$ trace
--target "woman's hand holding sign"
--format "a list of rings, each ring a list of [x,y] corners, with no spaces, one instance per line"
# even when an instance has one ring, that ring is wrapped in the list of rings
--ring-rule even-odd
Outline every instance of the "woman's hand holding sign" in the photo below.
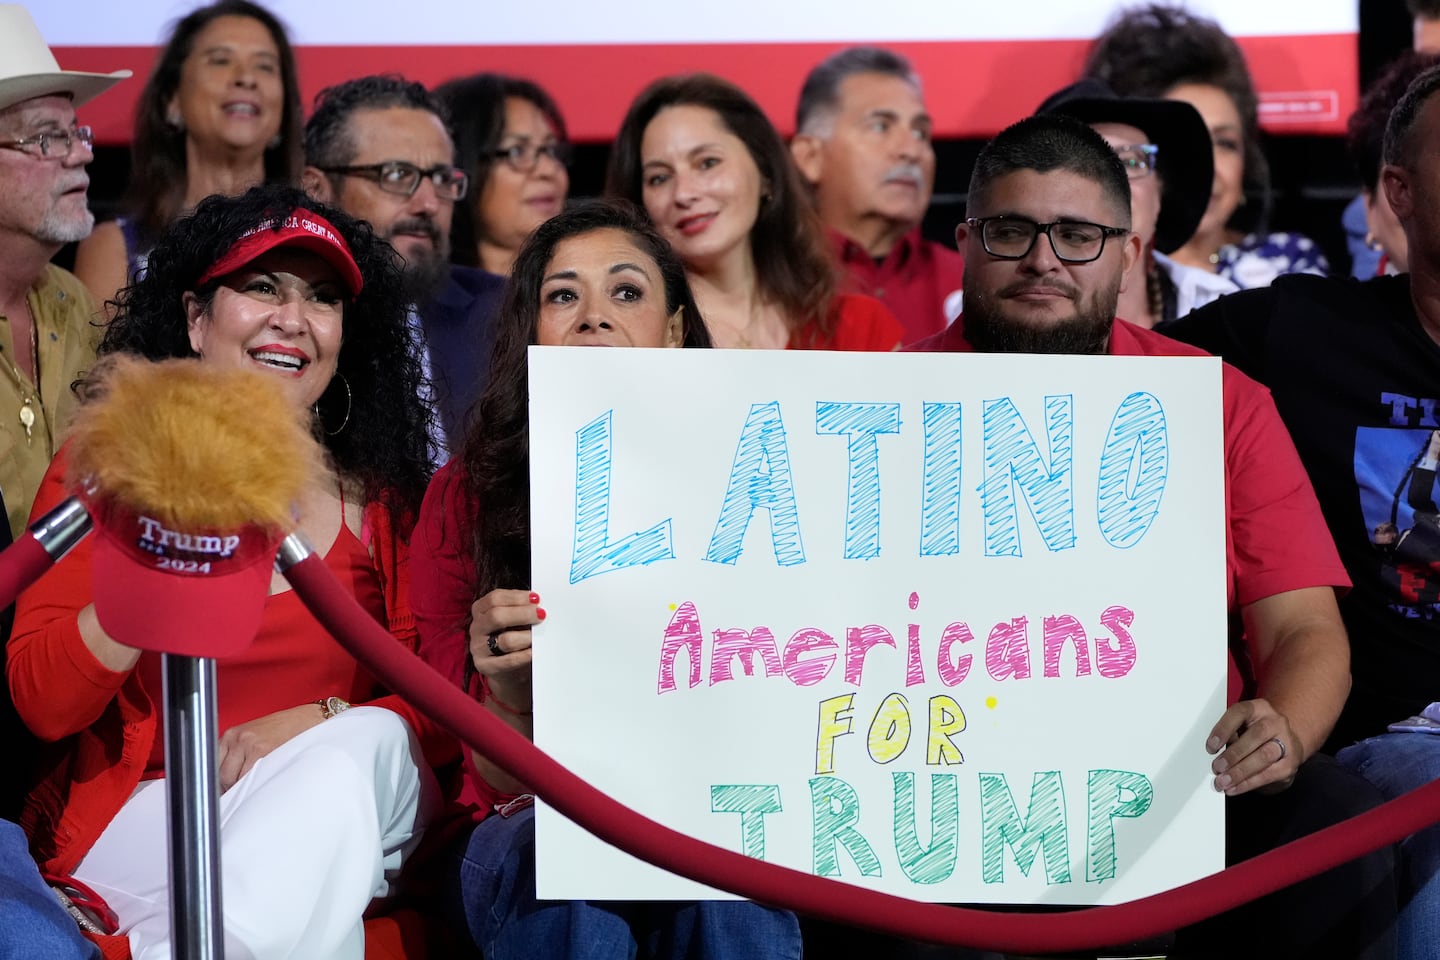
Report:
[[[532,626],[545,619],[545,611],[539,605],[539,595],[529,591],[496,589],[474,601],[469,632],[469,653],[476,670],[486,681],[492,695],[500,698],[503,704],[516,710],[528,711],[531,707]]]
[[[485,687],[482,698],[485,704],[510,727],[533,741],[532,691],[532,627],[546,618],[537,593],[520,590],[495,589],[483,595],[472,604],[469,634],[469,656]],[[524,793],[528,789],[477,751],[471,753],[475,767],[485,781],[505,793]]]

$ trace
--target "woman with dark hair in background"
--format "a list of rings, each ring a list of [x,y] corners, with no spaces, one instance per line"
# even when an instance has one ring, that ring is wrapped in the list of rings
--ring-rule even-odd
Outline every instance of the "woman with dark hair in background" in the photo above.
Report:
[[[1174,6],[1153,4],[1127,10],[1092,44],[1083,73],[1104,81],[1120,96],[1169,98],[1188,102],[1200,113],[1211,133],[1214,155],[1214,184],[1209,207],[1190,241],[1170,255],[1175,262],[1219,274],[1243,289],[1266,285],[1283,273],[1328,273],[1328,264],[1315,241],[1296,233],[1266,232],[1270,201],[1270,171],[1259,140],[1258,100],[1243,54],[1237,44],[1216,22]]]
[[[546,618],[539,596],[531,591],[527,348],[531,345],[706,348],[712,343],[686,282],[684,266],[638,210],[614,201],[584,201],[538,227],[518,256],[497,321],[497,340],[487,389],[469,434],[455,459],[437,473],[426,494],[413,544],[412,600],[424,659],[480,700],[488,711],[524,736],[533,739],[532,662],[532,628]],[[535,900],[534,811],[526,788],[478,752],[467,751],[468,795],[483,817],[469,839],[458,869],[466,926],[487,960],[635,958],[799,958],[801,941],[795,915],[748,902],[644,903]],[[605,625],[591,624],[599,640]]]
[[[223,0],[195,10],[176,23],[137,104],[132,144],[131,178],[122,218],[101,224],[78,246],[74,271],[103,307],[143,269],[146,253],[170,222],[211,194],[237,195],[262,182],[297,185],[303,164],[302,111],[294,55],[283,24],[265,8],[247,0]]]
[[[491,72],[449,81],[434,91],[451,115],[458,166],[470,176],[470,198],[455,208],[451,231],[451,261],[506,277],[522,244],[539,224],[562,211],[570,185],[567,167],[571,156],[564,119],[551,96],[531,81]]]
[[[717,347],[896,350],[904,337],[900,324],[877,299],[836,292],[837,272],[817,214],[782,139],[758,105],[741,89],[716,76],[700,74],[658,79],[637,96],[625,117],[611,154],[606,192],[641,206],[682,260]]]
[[[391,247],[368,227],[290,187],[267,184],[237,197],[209,197],[160,236],[143,277],[123,292],[99,352],[153,360],[187,358],[214,370],[253,370],[274,385],[278,409],[309,424],[332,470],[303,491],[294,507],[298,527],[349,594],[406,648],[419,648],[408,600],[407,541],[426,481],[426,429],[419,397],[420,370],[404,319],[407,307]],[[271,578],[258,633],[247,649],[217,661],[220,840],[227,952],[254,959],[360,960],[363,950],[362,915],[373,898],[387,893],[431,812],[435,789],[427,767],[454,759],[454,742],[404,702],[389,695],[318,622],[279,575]],[[162,687],[161,656],[112,639],[95,614],[90,539],[20,596],[7,661],[9,690],[21,719],[45,744],[40,783],[31,785],[21,817],[45,873],[72,877],[107,901],[115,924],[101,932],[125,936],[136,960],[171,957],[163,743],[158,705]],[[66,451],[62,448],[39,490],[35,517],[65,498]]]

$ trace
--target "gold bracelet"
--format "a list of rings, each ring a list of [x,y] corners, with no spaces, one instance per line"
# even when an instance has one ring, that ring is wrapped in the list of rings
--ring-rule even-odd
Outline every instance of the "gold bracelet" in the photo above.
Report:
[[[352,704],[337,696],[331,696],[316,701],[322,712],[322,719],[328,720],[350,708]]]

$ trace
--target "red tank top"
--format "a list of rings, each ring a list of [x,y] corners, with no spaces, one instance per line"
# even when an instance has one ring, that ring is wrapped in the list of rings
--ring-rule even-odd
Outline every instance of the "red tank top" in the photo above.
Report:
[[[222,734],[230,728],[272,713],[336,695],[354,703],[372,699],[380,693],[374,680],[313,617],[293,589],[267,598],[262,624],[252,645],[240,654],[217,661],[218,728]],[[345,590],[383,626],[387,621],[383,591],[370,552],[343,521],[338,535],[323,561]],[[146,651],[136,667],[157,711],[163,710],[161,654]],[[161,723],[143,777],[148,780],[164,775],[163,722]]]

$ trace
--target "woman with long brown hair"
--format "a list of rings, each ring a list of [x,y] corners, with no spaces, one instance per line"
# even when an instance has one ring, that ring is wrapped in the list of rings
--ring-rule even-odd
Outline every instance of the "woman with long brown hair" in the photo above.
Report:
[[[904,335],[900,324],[877,299],[837,292],[835,271],[820,222],[780,136],[758,105],[742,90],[719,77],[699,74],[657,80],[637,97],[624,120],[611,155],[606,192],[644,207],[656,228],[685,263],[687,275],[717,346],[893,351]]]

